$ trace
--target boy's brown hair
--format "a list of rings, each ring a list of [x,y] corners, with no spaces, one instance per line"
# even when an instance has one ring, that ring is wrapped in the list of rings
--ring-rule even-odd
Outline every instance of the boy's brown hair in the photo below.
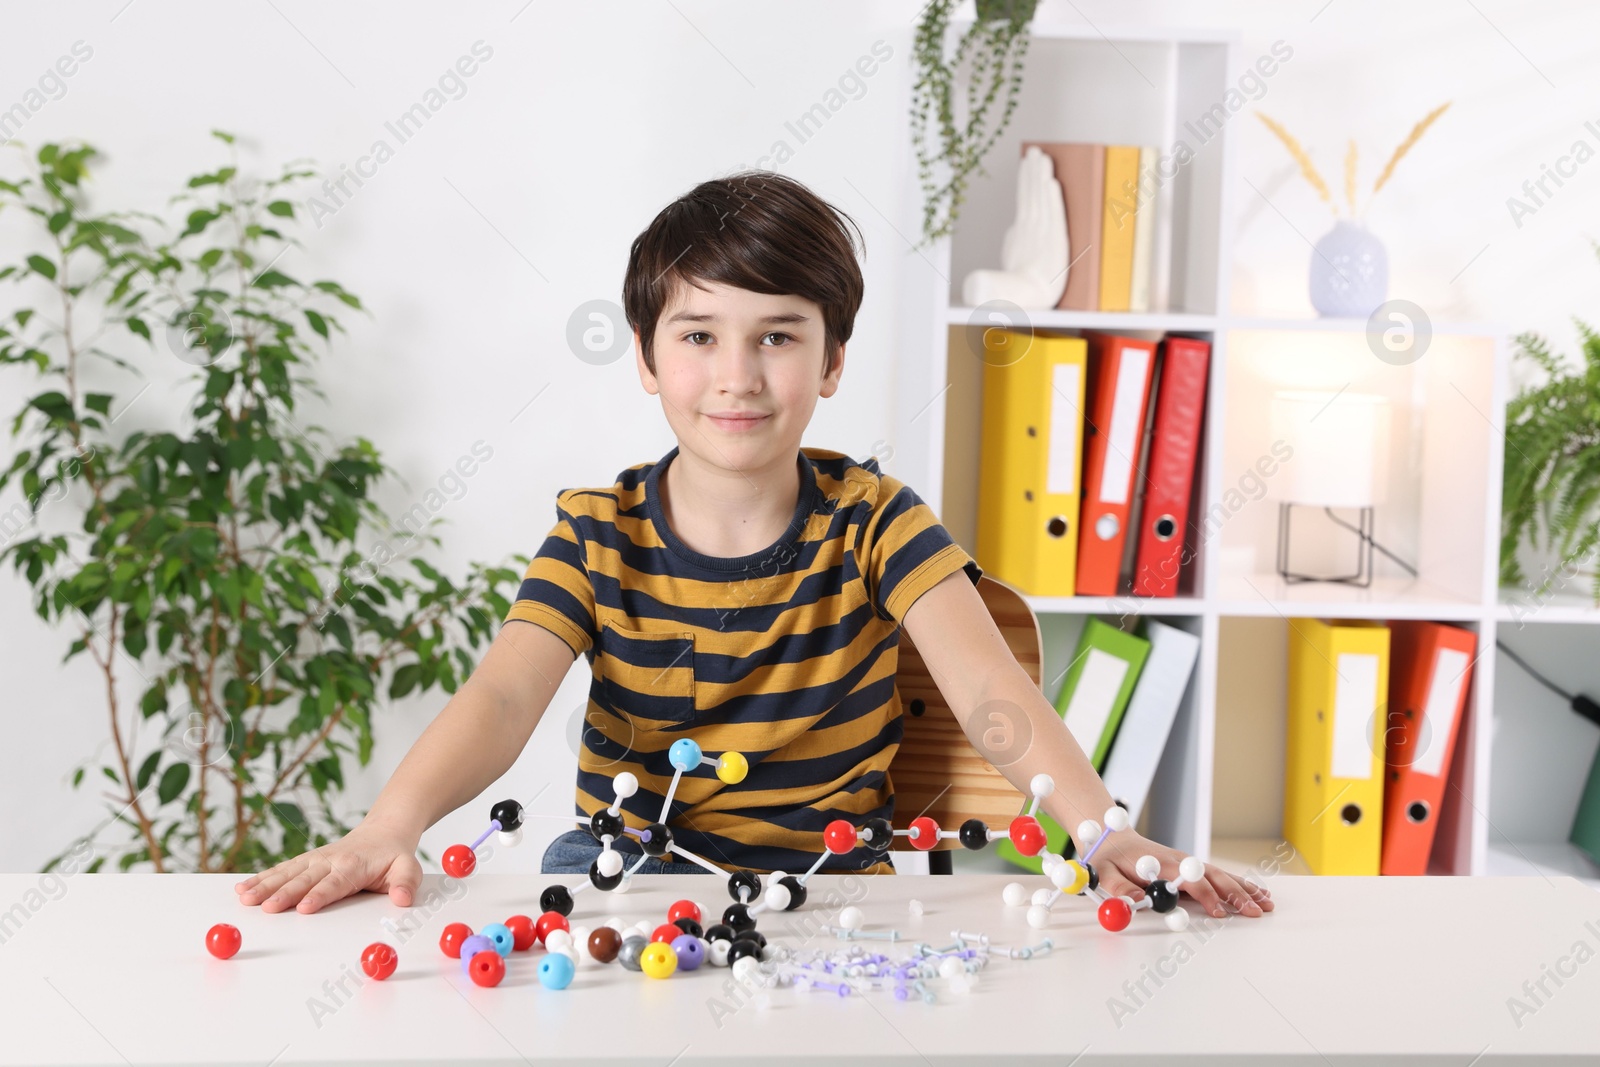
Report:
[[[680,284],[713,282],[764,294],[800,296],[817,304],[823,312],[826,367],[832,367],[838,347],[849,341],[865,287],[846,223],[856,223],[796,180],[770,171],[748,170],[702,183],[663,209],[632,244],[623,289],[623,305],[630,327],[638,331],[645,365],[654,373],[653,334],[658,319]]]

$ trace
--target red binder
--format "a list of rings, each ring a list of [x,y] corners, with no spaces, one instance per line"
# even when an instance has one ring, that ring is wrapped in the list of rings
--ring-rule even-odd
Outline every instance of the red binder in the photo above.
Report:
[[[1387,774],[1380,867],[1381,875],[1426,875],[1463,708],[1468,694],[1476,647],[1476,634],[1464,629],[1426,621],[1392,621],[1388,726],[1385,736]]]
[[[1085,460],[1080,522],[1076,594],[1116,596],[1127,530],[1134,478],[1137,469],[1155,353],[1155,342],[1114,335],[1087,333],[1090,351],[1084,447]]]
[[[1163,341],[1163,359],[1153,427],[1132,587],[1134,594],[1147,597],[1173,597],[1177,593],[1201,429],[1205,405],[1210,345],[1207,341],[1170,336]]]

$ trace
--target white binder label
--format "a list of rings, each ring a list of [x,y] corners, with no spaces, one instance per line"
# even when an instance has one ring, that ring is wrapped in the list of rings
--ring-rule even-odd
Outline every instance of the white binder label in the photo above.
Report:
[[[1076,406],[1081,393],[1082,366],[1075,363],[1063,363],[1053,366],[1047,448],[1046,492],[1050,494],[1076,494],[1079,467],[1078,446],[1083,416]]]
[[[1422,710],[1423,720],[1418,736],[1429,740],[1427,750],[1415,754],[1411,769],[1422,774],[1438,777],[1451,740],[1447,735],[1464,684],[1468,658],[1464,652],[1452,649],[1440,649],[1434,666],[1425,705]]]
[[[1119,378],[1116,384],[1112,416],[1108,434],[1108,445],[1103,467],[1099,498],[1103,503],[1124,504],[1128,502],[1131,487],[1132,469],[1138,451],[1142,420],[1142,403],[1150,353],[1144,349],[1124,348],[1121,357]]]
[[[1083,669],[1064,716],[1065,723],[1086,755],[1092,760],[1129,667],[1128,662],[1097,648],[1091,648],[1087,653]]]
[[[1333,715],[1332,755],[1330,773],[1333,778],[1368,779],[1372,777],[1374,760],[1373,717],[1381,701],[1378,691],[1379,656],[1371,654],[1340,653],[1336,658],[1336,682]]]

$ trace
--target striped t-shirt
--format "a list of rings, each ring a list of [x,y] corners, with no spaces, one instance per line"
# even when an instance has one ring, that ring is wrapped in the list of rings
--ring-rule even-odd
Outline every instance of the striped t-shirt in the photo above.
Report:
[[[622,805],[627,825],[641,828],[657,820],[673,774],[667,748],[680,737],[692,737],[710,758],[734,749],[748,758],[749,773],[738,785],[724,785],[706,765],[682,776],[667,820],[677,843],[721,867],[802,873],[823,853],[822,832],[828,821],[893,817],[893,785],[888,770],[902,738],[902,711],[894,683],[898,654],[898,624],[917,597],[951,574],[963,570],[976,582],[980,571],[914,492],[867,461],[859,464],[839,453],[807,448],[797,457],[801,485],[791,525],[773,545],[749,556],[721,559],[693,551],[669,529],[658,493],[658,477],[678,452],[628,469],[607,489],[567,489],[558,495],[556,524],[530,565],[507,618],[532,621],[560,637],[591,663],[592,678],[577,777],[576,811],[585,818],[614,801],[612,778],[625,770],[637,775],[641,789]],[[866,847],[828,860],[821,869],[891,873],[892,865]]]

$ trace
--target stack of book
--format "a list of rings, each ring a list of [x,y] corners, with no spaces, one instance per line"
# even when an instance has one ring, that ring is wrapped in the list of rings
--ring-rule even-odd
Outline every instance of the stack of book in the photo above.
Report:
[[[1069,278],[1057,308],[1082,311],[1145,312],[1162,303],[1159,284],[1170,245],[1167,221],[1158,217],[1158,149],[1151,147],[1046,142],[1022,142],[1022,153],[1035,146],[1051,158],[1064,201],[1068,243]]]

